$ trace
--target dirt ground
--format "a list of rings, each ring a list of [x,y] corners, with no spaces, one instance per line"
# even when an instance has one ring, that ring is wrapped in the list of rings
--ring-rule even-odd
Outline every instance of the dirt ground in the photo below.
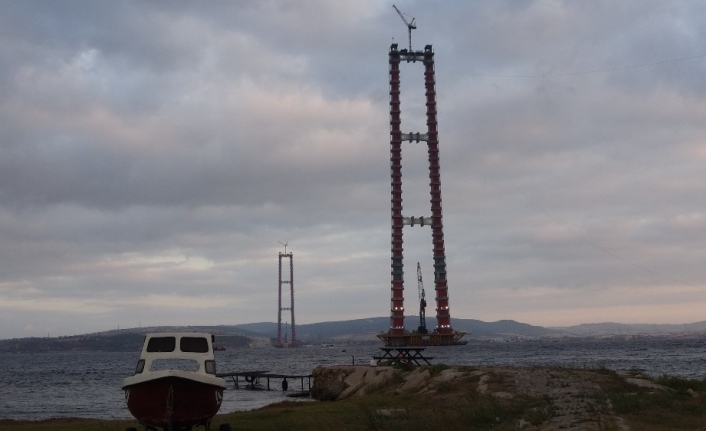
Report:
[[[537,426],[532,425],[526,421],[520,421],[518,428],[526,430],[549,431],[569,429],[591,431],[599,431],[609,429],[617,429],[623,431],[631,431],[627,423],[602,402],[604,398],[596,395],[602,393],[601,382],[608,382],[608,377],[594,371],[568,370],[537,368],[495,368],[475,371],[481,373],[477,389],[481,393],[486,393],[496,397],[511,399],[520,394],[547,400],[550,417],[547,422]]]

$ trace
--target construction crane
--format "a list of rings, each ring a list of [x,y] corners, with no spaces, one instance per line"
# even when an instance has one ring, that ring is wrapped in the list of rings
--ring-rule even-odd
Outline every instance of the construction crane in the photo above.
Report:
[[[408,22],[403,13],[393,4],[393,7],[399,15],[405,24],[408,28],[409,46],[409,51],[411,54],[412,50],[411,39],[411,35],[412,29],[416,29],[415,19],[413,16],[411,22]]]
[[[417,268],[418,283],[419,297],[420,308],[419,312],[420,324],[417,331],[421,334],[427,334],[428,332],[426,326],[425,313],[425,309],[427,304],[425,298],[425,293],[423,285],[421,267],[418,261]]]

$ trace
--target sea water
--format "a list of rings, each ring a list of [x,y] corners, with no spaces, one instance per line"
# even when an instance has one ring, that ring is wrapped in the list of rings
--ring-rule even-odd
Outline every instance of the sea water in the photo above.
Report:
[[[28,354],[0,354],[0,419],[33,420],[61,417],[76,417],[110,419],[128,419],[132,417],[127,409],[121,385],[124,378],[133,374],[140,352],[60,352]],[[485,365],[524,366],[554,366],[588,368],[606,368],[614,370],[639,370],[651,376],[670,375],[693,379],[706,379],[706,337],[678,338],[643,338],[624,340],[552,340],[509,342],[473,342],[460,346],[427,348],[423,354],[434,358],[432,364],[476,366]],[[369,364],[372,356],[380,354],[380,344],[322,347],[238,349],[216,352],[218,372],[266,371],[279,374],[308,375],[318,365]],[[237,390],[229,378],[229,388],[225,391],[221,413],[253,409],[287,399],[278,379],[271,382],[272,391],[243,389],[243,380]],[[301,390],[303,385],[300,379],[289,380],[289,393]],[[308,380],[304,379],[304,390],[308,390]]]

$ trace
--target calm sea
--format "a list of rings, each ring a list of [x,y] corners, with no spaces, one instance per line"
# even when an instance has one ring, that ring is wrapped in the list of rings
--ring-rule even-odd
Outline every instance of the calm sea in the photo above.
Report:
[[[0,354],[0,419],[37,420],[58,417],[116,418],[123,419],[131,418],[124,401],[121,385],[124,378],[132,374],[139,352],[91,352],[73,353]],[[453,365],[510,365],[515,366],[546,365],[580,367],[604,367],[615,370],[639,369],[653,376],[665,374],[694,379],[706,379],[706,338],[674,339],[664,338],[644,339],[628,340],[533,341],[498,343],[472,342],[467,345],[442,348],[428,348],[424,354],[435,358],[431,363]],[[379,345],[360,346],[316,347],[292,349],[234,349],[216,353],[218,372],[252,371],[257,370],[285,374],[309,374],[316,365],[350,364],[368,364],[372,356],[378,354]],[[285,399],[285,393],[281,391],[266,391],[236,390],[231,386],[225,393],[221,413],[252,409]],[[289,382],[290,391],[300,391],[300,380]]]

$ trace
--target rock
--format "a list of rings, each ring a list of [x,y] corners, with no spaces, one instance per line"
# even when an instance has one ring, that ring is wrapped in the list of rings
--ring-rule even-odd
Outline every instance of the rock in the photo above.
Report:
[[[366,385],[365,384],[363,380],[357,380],[357,381],[347,387],[340,393],[336,399],[337,400],[341,400],[349,397],[357,392],[362,388]]]
[[[391,380],[395,374],[395,370],[391,367],[373,367],[367,366],[349,366],[319,367],[315,368],[312,374],[314,382],[311,391],[312,398],[319,400],[341,400],[356,395],[362,395],[383,385]]]
[[[432,383],[440,383],[449,381],[457,379],[467,374],[458,370],[451,368],[444,370],[432,379]]]
[[[401,392],[417,390],[431,378],[429,370],[425,369],[418,368],[406,376],[405,382],[399,389]]]
[[[490,378],[491,377],[487,374],[482,374],[484,375],[481,375],[478,383],[477,390],[478,393],[485,394],[488,390],[488,383],[487,383]]]
[[[388,382],[391,381],[395,374],[395,370],[391,367],[381,367],[381,369],[369,369],[365,376],[365,385],[353,394],[356,396],[362,396],[382,386]]]
[[[311,393],[312,398],[317,399],[323,401],[333,401],[339,398],[342,393],[347,389],[345,383],[338,381],[340,382],[332,382],[328,385],[315,393],[313,387]]]
[[[351,367],[316,367],[312,373],[314,382],[310,392],[312,398],[324,401],[335,400],[346,390],[348,386],[344,381],[346,377],[354,371]]]
[[[348,375],[344,380],[345,383],[350,386],[358,385],[360,383],[365,383],[365,376],[368,370],[367,367],[356,367],[351,374]]]
[[[374,389],[382,386],[392,380],[395,374],[395,370],[391,367],[380,367],[375,370],[373,377],[369,373],[366,379],[366,386]]]
[[[380,416],[392,418],[397,418],[404,417],[407,415],[407,411],[404,409],[378,409],[376,413]]]
[[[649,380],[636,378],[625,378],[625,381],[636,386],[641,387],[653,389],[664,390],[668,390],[669,388],[665,386],[656,383]]]

